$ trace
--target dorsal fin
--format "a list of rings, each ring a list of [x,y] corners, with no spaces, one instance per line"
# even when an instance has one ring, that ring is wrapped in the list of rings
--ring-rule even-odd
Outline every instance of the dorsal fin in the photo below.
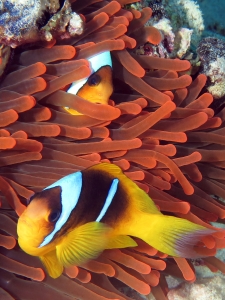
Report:
[[[116,177],[119,176],[123,175],[125,176],[122,171],[121,168],[114,164],[106,163],[99,163],[101,164],[97,164],[89,168],[91,170],[97,170],[107,172]]]
[[[155,214],[161,214],[161,213],[155,205],[153,201],[148,194],[138,187],[135,182],[134,182],[125,175],[121,169],[121,168],[114,164],[105,163],[101,163],[88,168],[91,170],[97,170],[101,171],[106,172],[117,178],[118,178],[126,192],[127,192],[128,196],[133,204],[134,204],[133,209],[137,209],[143,212],[145,212]]]

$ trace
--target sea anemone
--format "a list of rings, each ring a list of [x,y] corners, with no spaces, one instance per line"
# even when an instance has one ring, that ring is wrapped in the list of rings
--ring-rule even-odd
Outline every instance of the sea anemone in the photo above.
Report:
[[[151,292],[159,300],[166,299],[167,287],[165,275],[170,274],[192,282],[196,279],[191,261],[184,258],[168,257],[137,239],[138,247],[131,249],[104,251],[99,258],[82,265],[66,269],[63,275],[57,279],[53,279],[44,272],[38,258],[29,256],[22,251],[17,244],[16,221],[25,208],[26,201],[33,193],[41,190],[63,176],[101,162],[110,162],[119,165],[127,175],[146,191],[163,213],[185,218],[212,229],[210,222],[218,221],[222,223],[225,216],[225,207],[220,198],[225,198],[225,143],[223,122],[225,118],[225,109],[221,110],[216,116],[210,106],[213,101],[211,94],[201,92],[206,82],[206,75],[199,75],[193,80],[186,72],[190,67],[189,62],[177,59],[173,60],[134,54],[133,49],[146,42],[157,44],[160,40],[160,33],[154,27],[143,27],[151,15],[151,9],[146,8],[139,12],[121,8],[127,1],[71,1],[73,10],[84,16],[86,23],[84,33],[80,36],[54,44],[31,45],[17,49],[13,61],[0,85],[0,173],[1,226],[0,279],[1,294],[7,299],[45,299],[47,294],[54,299],[131,299],[119,291],[125,284],[145,296]],[[73,81],[89,76],[90,72],[87,58],[103,51],[111,51],[113,58],[114,91],[108,105],[91,103],[77,96],[65,92]],[[224,233],[219,231],[200,242],[195,249],[203,256],[204,264],[214,271],[219,270],[225,273],[225,265],[215,257],[216,249],[225,248]],[[72,116],[60,108],[69,106],[84,115]]]

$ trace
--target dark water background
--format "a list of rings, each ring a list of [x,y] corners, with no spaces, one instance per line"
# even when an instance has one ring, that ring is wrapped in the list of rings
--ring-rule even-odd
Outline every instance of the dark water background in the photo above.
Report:
[[[218,38],[221,38],[225,40],[225,0],[197,0],[196,2],[198,3],[202,12],[204,20],[205,26],[204,36],[214,36]]]

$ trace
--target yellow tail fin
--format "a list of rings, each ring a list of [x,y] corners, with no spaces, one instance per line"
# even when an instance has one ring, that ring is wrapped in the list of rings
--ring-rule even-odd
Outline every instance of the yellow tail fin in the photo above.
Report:
[[[146,225],[145,232],[143,231],[143,235],[142,239],[149,244],[158,250],[169,255],[174,256],[188,258],[196,258],[201,256],[195,251],[194,246],[205,236],[212,234],[216,231],[204,227],[191,222],[187,220],[171,216],[159,215],[153,215],[146,217]],[[149,224],[152,224],[149,231],[146,230],[147,226],[147,217]]]

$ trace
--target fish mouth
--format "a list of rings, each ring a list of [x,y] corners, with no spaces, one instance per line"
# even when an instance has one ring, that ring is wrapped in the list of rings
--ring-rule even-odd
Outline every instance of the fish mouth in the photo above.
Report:
[[[22,227],[26,226],[30,228],[32,224],[32,222],[27,220],[28,219],[22,218],[21,217],[18,221],[18,227],[22,226]]]
[[[27,237],[32,236],[33,223],[32,220],[28,220],[25,218],[19,218],[17,226],[17,231],[18,237],[23,237],[23,238]]]

